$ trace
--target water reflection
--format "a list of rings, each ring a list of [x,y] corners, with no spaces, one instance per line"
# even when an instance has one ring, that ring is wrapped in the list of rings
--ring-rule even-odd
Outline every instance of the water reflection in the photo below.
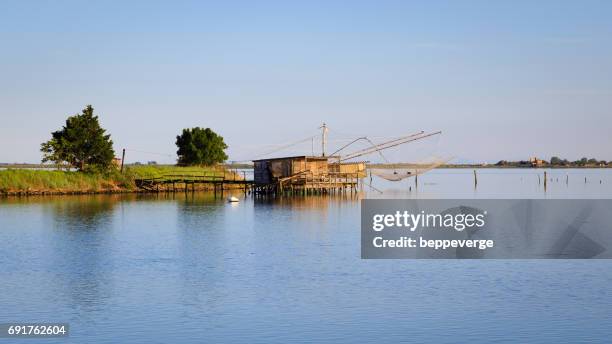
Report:
[[[112,218],[111,214],[116,204],[121,200],[121,196],[113,195],[97,195],[95,196],[81,196],[71,197],[65,200],[55,199],[51,204],[46,204],[46,208],[52,211],[56,229],[57,228],[80,231],[87,230],[95,230],[101,228],[107,228],[108,222]]]
[[[51,202],[44,205],[45,216],[49,218],[52,229],[50,239],[51,249],[49,253],[48,268],[57,272],[56,277],[62,285],[58,290],[69,293],[68,299],[72,302],[72,308],[99,309],[112,294],[113,284],[112,272],[114,267],[113,246],[112,236],[115,208],[121,200],[121,196],[78,196],[61,199],[55,199]]]
[[[228,247],[226,243],[226,231],[230,229],[223,226],[223,214],[222,210],[225,204],[222,198],[214,193],[203,192],[201,193],[179,193],[174,196],[177,211],[176,224],[179,285],[181,289],[180,303],[207,312],[217,312],[227,299],[231,297],[227,289],[219,286],[225,285],[226,275],[232,269],[228,260]]]
[[[360,259],[360,199],[364,197],[473,198],[609,197],[612,193],[612,170],[599,170],[585,182],[582,169],[565,181],[565,171],[552,172],[564,175],[549,184],[546,194],[531,171],[479,172],[478,189],[474,190],[472,171],[440,170],[420,177],[418,190],[412,181],[393,183],[374,182],[374,186],[386,192],[382,195],[366,187],[359,195],[270,198],[245,197],[241,191],[216,196],[212,193],[170,193],[125,195],[0,198],[0,289],[0,321],[61,319],[71,322],[75,329],[70,339],[78,343],[99,342],[202,342],[223,340],[235,342],[303,341],[304,337],[320,342],[351,338],[367,342],[381,341],[380,333],[385,333],[387,342],[409,337],[422,342],[428,330],[446,334],[449,343],[454,338],[504,340],[523,330],[538,341],[546,341],[539,333],[560,333],[577,342],[575,334],[584,331],[597,340],[611,336],[605,321],[611,307],[609,261],[511,261],[370,261]],[[546,316],[525,319],[525,308]],[[242,200],[236,204],[227,203],[224,198],[232,194]],[[487,329],[486,337],[478,330],[482,327]],[[459,324],[449,330],[447,323]],[[475,331],[482,335],[470,337]]]

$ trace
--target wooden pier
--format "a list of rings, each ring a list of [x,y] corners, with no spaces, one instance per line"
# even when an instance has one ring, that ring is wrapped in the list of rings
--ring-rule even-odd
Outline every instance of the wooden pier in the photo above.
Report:
[[[226,189],[242,190],[246,193],[251,192],[255,195],[268,195],[273,196],[294,195],[345,194],[357,192],[363,178],[367,176],[365,162],[339,163],[335,157],[313,156],[296,156],[280,158],[254,160],[253,180],[246,180],[246,172],[241,176],[235,171],[215,171],[211,173],[195,174],[168,174],[147,178],[136,179],[136,186],[143,191],[156,192],[172,192],[204,190],[223,193]]]
[[[246,194],[251,188],[254,181],[241,178],[237,178],[236,174],[230,175],[189,175],[168,174],[157,177],[135,179],[136,186],[142,190],[152,192],[178,192],[182,191],[187,192],[193,192],[202,188],[216,192],[222,192],[226,189],[243,190]]]
[[[316,156],[295,156],[277,158],[254,160],[254,177],[253,192],[257,194],[288,195],[305,195],[328,194],[356,192],[361,178],[366,177],[365,162],[343,163],[334,162],[334,157]]]
[[[273,183],[261,184],[253,184],[253,191],[255,194],[280,195],[306,195],[329,194],[356,193],[360,184],[360,174],[356,173],[330,173],[314,175],[309,171],[305,171],[291,176],[279,179]]]

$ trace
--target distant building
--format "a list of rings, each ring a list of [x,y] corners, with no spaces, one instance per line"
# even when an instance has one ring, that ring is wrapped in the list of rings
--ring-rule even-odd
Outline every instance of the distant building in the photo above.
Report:
[[[539,159],[536,157],[532,157],[529,159],[529,163],[534,167],[545,165],[547,162],[543,160]]]

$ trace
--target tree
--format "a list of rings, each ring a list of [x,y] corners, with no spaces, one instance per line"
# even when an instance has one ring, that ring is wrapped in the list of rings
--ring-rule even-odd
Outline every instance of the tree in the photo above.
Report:
[[[48,141],[41,144],[41,150],[43,154],[42,162],[47,162],[51,161],[57,164],[67,163],[80,171],[89,170],[105,170],[112,166],[112,162],[115,154],[113,148],[113,143],[106,131],[99,125],[98,116],[94,116],[94,109],[90,104],[82,110],[82,114],[77,114],[68,118],[61,130],[52,132],[52,138]]]
[[[178,149],[177,153],[178,157],[178,163],[182,165],[203,165],[208,166],[225,161],[229,158],[224,151],[228,146],[224,143],[224,139],[209,128],[203,129],[199,127],[188,129],[183,129],[182,134],[177,136],[176,143]]]
[[[586,157],[584,157],[579,160],[573,161],[572,164],[575,165],[579,166],[583,166],[587,164],[588,160]]]
[[[557,156],[553,156],[552,158],[551,156],[550,163],[552,165],[560,165],[562,164],[562,160],[558,157]]]

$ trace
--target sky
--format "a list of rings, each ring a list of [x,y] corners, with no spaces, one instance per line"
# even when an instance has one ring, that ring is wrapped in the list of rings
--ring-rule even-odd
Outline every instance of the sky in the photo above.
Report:
[[[175,139],[184,127],[210,127],[224,137],[231,161],[250,160],[268,149],[316,134],[323,121],[330,127],[329,136],[395,137],[421,130],[443,132],[435,147],[444,156],[454,156],[457,162],[490,162],[554,156],[576,159],[586,156],[612,161],[612,1],[275,1],[191,1],[0,1],[0,162],[40,162],[40,144],[50,138],[50,133],[61,128],[67,116],[80,112],[88,103],[93,105],[103,127],[111,134],[117,154],[126,147],[126,161],[175,162]]]

